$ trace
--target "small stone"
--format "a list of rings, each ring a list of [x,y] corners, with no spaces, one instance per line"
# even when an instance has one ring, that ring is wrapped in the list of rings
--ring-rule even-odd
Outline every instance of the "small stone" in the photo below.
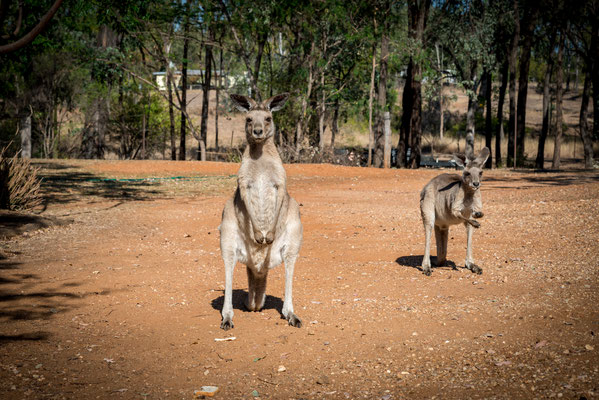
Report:
[[[286,367],[282,365],[279,366],[277,371],[280,372],[284,372],[286,371]]]
[[[213,397],[219,390],[219,388],[215,386],[202,386],[199,390],[195,390],[194,392],[194,396],[195,398],[199,398],[203,396],[209,397]]]
[[[587,344],[586,346],[585,344],[585,349],[589,351],[593,351],[594,349],[595,348],[591,345]]]
[[[322,385],[327,385],[330,383],[330,379],[329,377],[325,375],[321,375],[318,379],[317,377],[316,383]]]
[[[259,392],[257,390],[253,390],[251,393],[252,396],[255,397],[259,397]]]

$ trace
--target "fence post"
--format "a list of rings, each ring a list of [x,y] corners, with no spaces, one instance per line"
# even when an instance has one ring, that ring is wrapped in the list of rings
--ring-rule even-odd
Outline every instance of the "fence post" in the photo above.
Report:
[[[384,168],[390,168],[391,150],[391,137],[390,114],[387,110],[384,114]]]

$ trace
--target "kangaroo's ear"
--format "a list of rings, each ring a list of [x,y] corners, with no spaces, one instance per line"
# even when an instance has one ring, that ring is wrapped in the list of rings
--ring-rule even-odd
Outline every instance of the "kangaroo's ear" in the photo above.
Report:
[[[281,93],[270,98],[263,103],[264,108],[272,112],[280,110],[285,104],[289,96],[289,93]]]
[[[477,157],[473,162],[475,164],[479,166],[480,167],[484,166],[484,165],[490,154],[490,150],[486,147],[482,149]]]
[[[230,97],[234,104],[237,109],[243,112],[247,112],[255,108],[256,108],[257,103],[252,99],[246,96],[235,94],[230,94]]]
[[[465,167],[465,166],[467,163],[467,159],[465,155],[461,154],[454,153],[453,155],[453,159],[459,167]]]

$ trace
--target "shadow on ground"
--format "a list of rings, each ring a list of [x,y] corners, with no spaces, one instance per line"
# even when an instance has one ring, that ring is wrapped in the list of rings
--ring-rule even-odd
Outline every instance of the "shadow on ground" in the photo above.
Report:
[[[491,183],[489,189],[526,189],[547,186],[566,186],[586,184],[599,182],[599,172],[589,171],[582,171],[578,172],[568,171],[561,172],[557,171],[539,171],[521,170],[519,171],[513,171],[510,176],[488,176],[484,178],[485,182]]]
[[[232,295],[233,309],[237,310],[241,310],[245,312],[251,312],[246,309],[245,305],[245,301],[248,295],[247,291],[240,289],[234,289]],[[262,310],[274,309],[278,311],[282,317],[282,312],[283,302],[280,298],[270,295],[266,295],[265,304]],[[224,303],[224,292],[223,290],[223,295],[222,295],[215,299],[211,303],[212,307],[216,310],[221,311]]]
[[[83,197],[93,197],[107,200],[128,201],[142,201],[153,200],[165,193],[159,190],[160,183],[139,179],[112,179],[85,171],[81,167],[67,163],[35,162],[35,166],[41,169],[38,174],[42,179],[42,193],[46,203],[69,203],[79,200]]]
[[[395,261],[398,265],[403,266],[411,267],[416,269],[422,272],[423,271],[421,265],[422,265],[423,255],[411,255],[409,256],[403,256],[396,259]],[[441,268],[442,269],[457,269],[457,265],[453,261],[447,260],[444,266],[440,267],[436,266],[437,262],[436,256],[431,256],[431,260],[432,268],[435,269]]]
[[[85,292],[79,293],[73,290],[82,284],[78,282],[66,282],[53,284],[49,287],[37,274],[19,272],[21,263],[6,258],[0,260],[0,347],[8,343],[18,341],[26,341],[45,340],[49,338],[51,334],[45,331],[31,332],[18,332],[23,326],[18,321],[48,321],[58,314],[77,309],[81,300],[89,296],[110,294],[112,290],[104,290],[100,292]]]
[[[73,221],[69,219],[60,219],[53,217],[44,217],[34,214],[29,214],[0,210],[0,239],[5,239],[28,232],[53,226],[70,224]]]

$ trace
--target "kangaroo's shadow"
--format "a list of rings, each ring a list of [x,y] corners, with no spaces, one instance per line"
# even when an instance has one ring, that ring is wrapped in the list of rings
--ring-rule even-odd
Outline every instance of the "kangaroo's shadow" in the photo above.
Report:
[[[232,302],[234,310],[241,310],[245,312],[250,312],[245,306],[245,300],[247,299],[248,293],[246,290],[240,289],[234,289],[232,295]],[[276,309],[283,318],[282,310],[283,306],[283,301],[278,297],[266,295],[264,307],[261,310]],[[224,303],[224,290],[222,290],[223,295],[220,296],[212,300],[211,305],[216,310],[221,311]]]
[[[395,262],[400,265],[414,268],[422,272],[422,263],[424,256],[422,255],[412,255],[408,256],[402,256],[396,259]],[[431,260],[432,268],[456,269],[459,267],[453,261],[447,260],[445,264],[441,267],[437,266],[437,256],[431,256]]]

